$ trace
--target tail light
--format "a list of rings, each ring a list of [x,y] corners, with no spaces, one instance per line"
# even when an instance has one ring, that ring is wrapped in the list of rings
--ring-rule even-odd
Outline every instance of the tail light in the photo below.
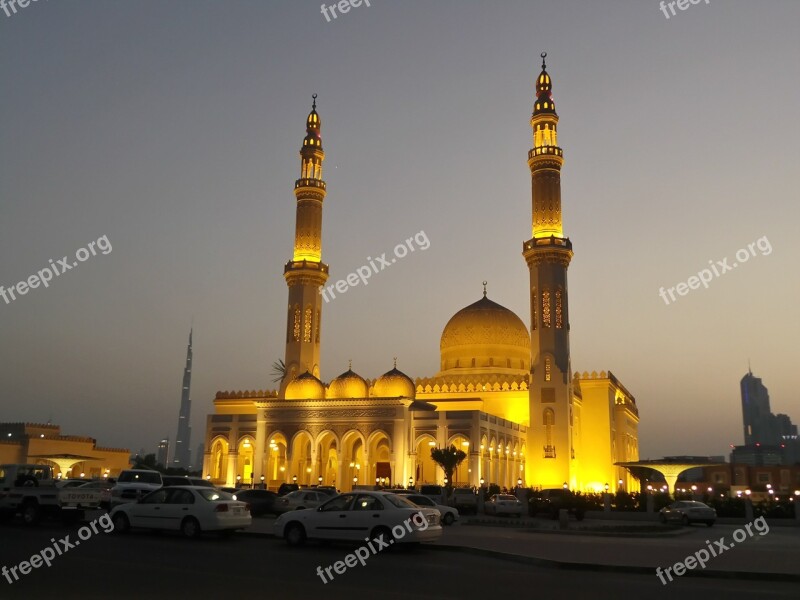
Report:
[[[229,511],[229,507],[227,503],[219,503],[215,508],[215,512],[227,512]]]

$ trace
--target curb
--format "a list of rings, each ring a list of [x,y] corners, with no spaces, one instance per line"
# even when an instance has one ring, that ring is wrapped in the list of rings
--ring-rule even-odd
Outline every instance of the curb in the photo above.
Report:
[[[499,551],[441,544],[429,544],[424,547],[440,551],[450,551],[470,554],[523,564],[548,568],[568,570],[643,574],[655,576],[655,567],[616,565],[607,565],[591,563],[577,563],[517,555]],[[692,570],[686,572],[684,576],[703,578],[768,581],[800,582],[800,575],[779,573],[770,573],[739,571],[704,570],[700,571]]]
[[[515,563],[554,569],[582,571],[609,572],[651,575],[655,575],[655,567],[568,562],[513,554],[499,551],[462,546],[435,544],[425,544],[424,548],[438,551],[462,553],[491,558]],[[742,580],[796,582],[800,582],[800,575],[792,574],[738,571],[706,570],[700,571],[690,570],[682,577],[691,577]],[[236,536],[244,536],[265,539],[278,539],[274,534],[265,532],[236,532]]]

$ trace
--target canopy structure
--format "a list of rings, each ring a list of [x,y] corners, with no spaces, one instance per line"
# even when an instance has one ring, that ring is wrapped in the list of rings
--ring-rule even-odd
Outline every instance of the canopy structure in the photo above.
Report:
[[[630,470],[632,474],[636,475],[635,469],[640,469],[645,468],[657,471],[664,476],[670,495],[674,494],[675,485],[679,476],[685,471],[695,468],[717,466],[723,465],[725,463],[713,462],[695,462],[672,460],[644,460],[632,462],[619,462],[615,464],[626,468]]]
[[[97,460],[97,458],[95,457],[67,454],[56,454],[54,455],[40,455],[30,456],[30,458],[42,459],[56,463],[59,468],[61,473],[67,473],[78,463],[86,461]]]

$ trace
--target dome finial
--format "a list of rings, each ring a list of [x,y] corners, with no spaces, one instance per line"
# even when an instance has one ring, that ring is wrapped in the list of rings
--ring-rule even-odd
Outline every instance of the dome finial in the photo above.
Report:
[[[394,367],[396,370],[397,366],[397,357],[393,357],[394,363]]]
[[[486,287],[488,282],[485,280],[481,283],[483,283],[483,296],[486,297],[487,295],[487,291]]]
[[[312,110],[315,110],[316,108],[316,102],[317,94],[315,93],[311,95],[313,100],[312,103]]]
[[[540,55],[542,59],[542,70],[546,70],[546,66],[545,59],[547,55],[547,53],[546,52],[542,52]]]
[[[349,359],[348,362],[348,370],[352,370],[352,359]]]

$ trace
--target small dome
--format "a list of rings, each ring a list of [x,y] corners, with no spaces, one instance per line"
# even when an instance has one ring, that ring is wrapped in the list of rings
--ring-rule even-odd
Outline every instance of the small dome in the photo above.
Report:
[[[286,400],[301,400],[310,399],[317,400],[325,398],[325,386],[321,381],[309,372],[307,371],[287,385],[284,396]]]
[[[329,384],[327,394],[327,399],[341,399],[364,398],[368,398],[368,387],[366,381],[361,377],[350,369],[337,377]]]
[[[409,377],[399,370],[396,367],[379,377],[375,382],[373,386],[373,397],[396,398],[396,397],[415,398],[416,389],[414,383]]]
[[[530,368],[531,343],[527,327],[517,315],[510,310],[490,300],[485,296],[478,301],[457,312],[449,321],[443,331],[440,342],[441,364],[441,371],[470,370],[529,373]]]

